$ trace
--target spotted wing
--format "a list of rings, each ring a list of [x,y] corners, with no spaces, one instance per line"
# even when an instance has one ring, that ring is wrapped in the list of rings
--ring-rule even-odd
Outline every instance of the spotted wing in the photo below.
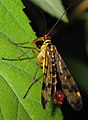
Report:
[[[51,52],[48,46],[46,48],[45,57],[43,61],[43,70],[44,78],[42,88],[42,93],[41,97],[42,101],[42,105],[44,109],[46,108],[47,104],[50,100],[52,85],[52,61]]]
[[[67,98],[68,103],[70,104],[72,108],[73,108],[77,111],[80,111],[82,107],[82,99],[78,88],[72,76],[71,75],[71,74],[68,69],[60,55],[57,50],[56,48],[55,60],[56,59],[57,68],[59,75],[62,87],[62,89],[64,93]]]

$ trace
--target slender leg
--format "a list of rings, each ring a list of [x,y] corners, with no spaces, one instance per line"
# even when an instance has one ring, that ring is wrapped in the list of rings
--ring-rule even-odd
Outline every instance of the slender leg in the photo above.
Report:
[[[34,45],[34,42],[28,42],[18,43],[10,42],[13,44],[18,46],[21,45],[29,44]]]
[[[21,55],[14,59],[12,58],[13,59],[5,58],[1,58],[4,60],[16,61],[21,60],[30,59],[32,58],[21,58],[26,54],[31,50],[32,50],[34,57],[37,58],[37,56],[34,50],[35,49],[39,51],[41,50],[39,49],[35,46],[35,48],[28,47],[22,46],[20,45],[29,44],[34,45],[34,43],[37,43],[35,42],[40,41],[36,39],[36,41],[31,42],[17,43],[11,43],[18,46],[19,47],[26,48],[30,48],[28,50]],[[40,67],[39,65],[34,75],[32,84],[29,86],[24,96],[22,97],[25,98],[26,97],[30,89],[36,82],[40,80],[41,76],[37,79],[36,80],[36,75]]]
[[[29,91],[34,84],[40,80],[41,76],[37,79],[36,80],[36,76],[38,72],[40,66],[39,65],[35,73],[33,78],[33,82],[31,84],[28,88],[24,96],[23,95],[23,99],[26,97]]]
[[[22,60],[31,59],[35,57],[36,59],[37,56],[33,48],[32,48],[30,49],[29,49],[25,52],[16,58],[2,58],[2,60],[17,61]],[[30,58],[31,57],[23,58],[22,57],[27,54],[30,50],[32,50],[34,57],[32,57]]]
[[[37,58],[37,56],[34,50],[34,49],[38,50],[36,46],[34,48],[32,47],[26,47],[21,45],[29,44],[34,45],[34,43],[37,43],[34,41],[32,42],[26,42],[20,43],[16,43],[10,42],[13,44],[19,46],[17,47],[27,48],[28,50],[21,55],[16,58],[10,58],[12,59],[8,58],[1,58],[4,60],[16,61],[28,59],[32,59],[28,57],[29,58],[22,58],[23,56],[27,54],[30,50],[32,50],[34,57]]]

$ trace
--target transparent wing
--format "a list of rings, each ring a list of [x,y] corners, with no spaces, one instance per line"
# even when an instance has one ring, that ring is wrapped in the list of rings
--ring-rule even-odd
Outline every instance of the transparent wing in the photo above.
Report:
[[[43,72],[44,76],[42,88],[42,92],[41,97],[42,101],[42,105],[44,109],[46,108],[47,104],[50,100],[52,85],[52,61],[51,52],[48,46],[46,48],[45,57],[43,61]]]
[[[60,55],[57,50],[56,48],[56,52],[55,57],[57,66],[57,70],[59,74],[60,79],[62,87],[62,89],[64,93],[67,98],[68,103],[72,106],[71,107],[78,111],[80,111],[82,107],[82,99],[78,88],[72,76],[71,75],[71,74],[68,69]]]

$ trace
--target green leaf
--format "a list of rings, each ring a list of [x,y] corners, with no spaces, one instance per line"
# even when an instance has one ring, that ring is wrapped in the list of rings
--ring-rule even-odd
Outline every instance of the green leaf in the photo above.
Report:
[[[42,0],[44,1],[40,0],[34,0],[30,1],[37,5],[42,9],[51,15],[59,19],[59,17],[60,19],[62,15],[65,11],[65,10],[62,4],[61,0]],[[62,19],[64,22],[68,22],[68,20],[66,14],[62,17]]]
[[[35,39],[35,34],[30,32],[32,32],[31,26],[30,28],[29,23],[29,21],[27,17],[25,16],[23,11],[21,10],[24,8],[22,3],[17,1],[18,0],[1,0],[0,3],[0,32],[4,33],[5,35],[9,36],[10,39],[14,41],[20,42],[24,41],[22,42],[29,41],[27,40],[33,41],[34,37]]]
[[[27,49],[24,49],[13,44],[14,43],[24,42],[29,41],[29,42],[33,41],[36,37],[34,32],[29,24],[29,21],[22,10],[24,7],[21,1],[13,0],[1,0],[0,3],[0,120],[17,120],[15,119],[22,120],[40,120],[38,119],[45,120],[61,120],[63,119],[62,114],[58,106],[53,114],[52,110],[52,106],[53,105],[49,104],[46,110],[43,110],[41,103],[41,90],[42,82],[43,78],[41,76],[41,79],[32,86],[28,94],[24,100],[23,97],[25,94],[28,88],[31,84],[33,82],[33,78],[37,68],[38,68],[36,58],[33,58],[34,56],[31,50],[30,49],[29,53],[22,57],[26,58],[25,57],[29,58],[28,60],[18,61],[12,61],[2,60],[2,58],[15,58],[23,54]],[[42,75],[42,71],[40,68],[37,75],[36,74],[36,79],[37,79]],[[31,46],[30,44],[27,46]]]

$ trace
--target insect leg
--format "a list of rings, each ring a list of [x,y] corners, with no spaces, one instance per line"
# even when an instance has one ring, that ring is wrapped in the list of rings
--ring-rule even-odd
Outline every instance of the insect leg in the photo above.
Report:
[[[37,56],[34,50],[36,48],[31,48],[29,49],[22,54],[16,58],[2,58],[2,60],[17,61],[22,60],[31,59],[35,57],[36,58]],[[34,57],[30,57],[32,58],[28,57],[22,58],[23,56],[27,54],[30,50],[31,50],[34,56]]]
[[[19,47],[24,47],[19,45],[22,45],[29,44],[34,45],[34,42],[27,42],[19,43],[15,43],[11,41],[10,42],[14,45],[15,45]]]
[[[38,67],[33,77],[33,81],[29,87],[28,88],[24,96],[23,95],[23,99],[26,97],[29,91],[34,84],[40,80],[41,76],[37,79],[35,79],[39,69],[39,67]]]

